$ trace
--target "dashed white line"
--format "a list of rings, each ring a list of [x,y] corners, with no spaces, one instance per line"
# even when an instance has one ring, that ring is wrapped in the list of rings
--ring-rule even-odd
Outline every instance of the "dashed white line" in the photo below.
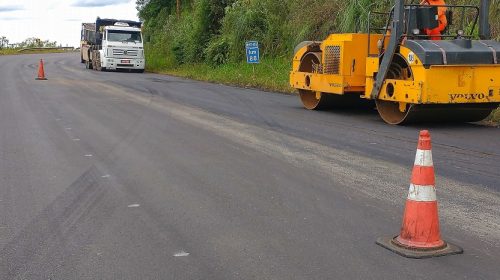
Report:
[[[130,208],[136,208],[140,206],[140,204],[131,204],[126,207]]]
[[[94,155],[90,154],[87,154],[83,156],[87,157],[92,157]]]
[[[189,256],[189,253],[184,251],[180,251],[176,253],[172,256],[177,257],[184,257]]]

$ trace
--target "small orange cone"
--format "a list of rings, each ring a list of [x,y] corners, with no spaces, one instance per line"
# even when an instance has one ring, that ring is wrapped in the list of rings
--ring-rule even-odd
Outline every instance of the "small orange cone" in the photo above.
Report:
[[[459,254],[464,252],[460,247],[446,242],[441,239],[436,195],[434,170],[432,158],[431,143],[431,139],[429,131],[425,130],[420,132],[417,150],[409,192],[407,198],[400,235],[393,238],[381,238],[377,240],[377,244],[396,253],[409,258],[425,258],[442,256],[452,254]]]
[[[44,66],[43,61],[41,58],[40,60],[38,72],[38,78],[37,76],[36,80],[47,80],[45,76],[44,70]]]

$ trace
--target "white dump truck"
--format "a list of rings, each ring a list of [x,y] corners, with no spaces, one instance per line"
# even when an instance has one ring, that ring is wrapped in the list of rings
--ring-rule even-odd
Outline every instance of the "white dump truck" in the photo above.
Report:
[[[110,19],[102,19],[98,17],[95,23],[82,23],[80,52],[81,50],[81,62],[85,64],[87,69],[94,69],[100,71],[121,69],[138,72],[144,72],[145,66],[145,60],[143,42],[141,27],[142,23],[134,21]]]

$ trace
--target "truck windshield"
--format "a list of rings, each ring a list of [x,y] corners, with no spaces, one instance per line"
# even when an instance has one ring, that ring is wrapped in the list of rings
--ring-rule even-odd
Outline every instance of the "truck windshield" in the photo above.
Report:
[[[142,42],[141,36],[140,32],[133,31],[113,30],[108,30],[108,35],[107,40],[109,41],[124,42],[135,42],[139,43]]]

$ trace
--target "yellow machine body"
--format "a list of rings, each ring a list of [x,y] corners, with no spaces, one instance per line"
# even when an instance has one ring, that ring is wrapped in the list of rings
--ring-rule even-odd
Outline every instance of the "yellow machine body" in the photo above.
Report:
[[[430,66],[427,70],[422,64],[420,58],[413,53],[408,49],[402,46],[399,53],[406,61],[409,65],[413,76],[411,80],[402,80],[386,79],[379,96],[382,100],[402,102],[412,104],[458,104],[481,103],[496,103],[500,102],[500,65],[436,65]],[[370,93],[373,86],[373,76],[378,70],[378,58],[376,58],[367,66],[366,77],[366,85],[365,98],[370,98]],[[390,84],[395,88],[392,95],[388,94],[392,91],[387,89]]]
[[[309,50],[307,45],[296,52],[293,62],[293,68],[290,79],[291,86],[298,89],[317,91],[326,93],[343,94],[347,92],[361,92],[365,91],[366,79],[366,62],[368,54],[368,34],[332,34],[327,39],[322,42],[320,46],[322,57],[322,63],[318,65],[316,70],[311,73],[298,71],[303,57]],[[381,37],[381,35],[371,35],[370,52],[377,53],[377,42]]]
[[[496,104],[500,103],[500,64],[454,65],[436,65],[424,66],[421,59],[402,43],[395,55],[403,66],[402,75],[397,78],[390,77],[386,78],[375,101],[387,101],[397,107],[401,113],[405,113],[411,106],[433,104],[449,105],[454,104]],[[299,90],[305,106],[304,97],[308,93],[313,93],[319,102],[322,96],[331,94],[336,95],[355,95],[365,99],[373,100],[372,91],[381,60],[378,55],[378,48],[383,34],[333,34],[320,43],[306,45],[296,51],[293,61],[293,67],[290,77],[290,85]],[[300,68],[311,52],[319,59],[313,59],[313,65],[306,70]],[[315,106],[309,106],[309,109],[315,109]]]
[[[383,100],[402,102],[412,104],[434,104],[483,103],[500,102],[500,65],[438,65],[430,66],[427,70],[421,63],[420,58],[402,45],[399,53],[406,61],[410,67],[412,75],[412,80],[404,80],[386,79],[385,84],[381,91],[379,98]],[[321,44],[322,62],[315,72],[300,72],[299,67],[303,56],[309,50],[306,45],[295,54],[293,62],[293,69],[290,76],[290,83],[293,88],[341,95],[350,92],[363,93],[362,97],[370,99],[374,76],[378,71],[380,60],[377,56],[368,57],[368,34],[332,34]],[[370,53],[377,53],[377,42],[383,35],[371,35]],[[391,83],[395,87],[391,97],[387,88]],[[330,52],[339,51],[338,57],[328,58]],[[326,49],[336,46],[336,49],[331,51]]]

